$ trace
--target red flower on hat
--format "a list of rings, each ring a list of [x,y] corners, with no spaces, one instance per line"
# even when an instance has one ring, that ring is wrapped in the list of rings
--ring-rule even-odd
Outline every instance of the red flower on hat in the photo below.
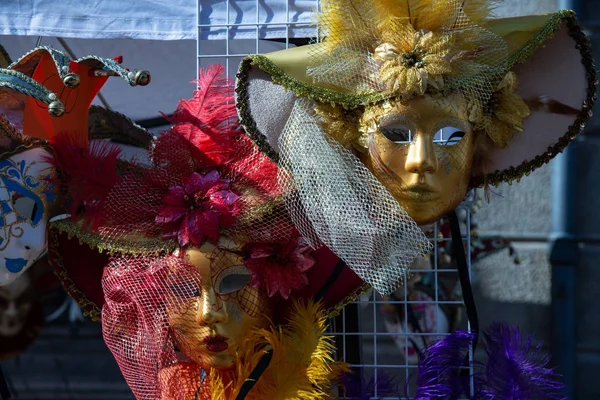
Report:
[[[230,181],[221,179],[218,171],[214,170],[204,175],[195,172],[185,179],[182,186],[171,186],[168,192],[163,198],[163,203],[158,212],[155,222],[166,224],[164,230],[163,237],[168,238],[177,236],[180,246],[184,246],[190,243],[195,246],[200,246],[207,240],[218,242],[220,234],[220,228],[233,225],[238,209],[236,202],[239,196],[230,189]]]
[[[260,287],[265,288],[270,298],[278,292],[284,299],[288,299],[291,291],[301,289],[309,283],[305,273],[315,264],[315,260],[310,256],[311,249],[299,236],[295,236],[286,243],[257,243],[244,246],[245,260],[245,265],[253,274],[250,284],[253,287]]]

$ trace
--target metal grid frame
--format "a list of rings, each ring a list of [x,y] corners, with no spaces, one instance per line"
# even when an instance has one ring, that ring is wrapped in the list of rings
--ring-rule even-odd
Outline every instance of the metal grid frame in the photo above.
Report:
[[[409,332],[407,317],[403,322],[403,333],[391,333],[381,327],[382,317],[379,306],[385,304],[400,304],[403,308],[406,316],[410,305],[434,305],[436,325],[439,329],[438,323],[440,306],[446,305],[464,308],[462,300],[440,299],[439,291],[440,274],[458,274],[455,268],[441,268],[439,261],[439,249],[440,243],[451,240],[438,237],[439,223],[433,225],[433,236],[430,240],[435,248],[432,255],[431,269],[413,269],[410,273],[422,273],[433,274],[434,298],[430,301],[386,301],[372,290],[356,302],[343,309],[339,317],[331,321],[331,334],[335,336],[338,344],[338,355],[341,360],[350,362],[351,367],[366,371],[375,384],[373,398],[381,398],[377,391],[377,383],[383,372],[396,379],[400,389],[399,397],[386,397],[386,399],[411,399],[415,394],[406,382],[416,374],[417,363],[402,356],[401,350],[393,346],[392,335],[403,335],[404,347],[408,348],[409,340],[420,337],[443,338],[449,332],[435,332],[416,334]],[[244,57],[250,54],[264,53],[265,47],[270,51],[289,48],[293,46],[290,33],[293,28],[311,26],[315,28],[313,38],[318,38],[318,31],[315,25],[290,21],[290,2],[295,0],[269,0],[270,5],[276,1],[285,4],[286,19],[284,23],[263,21],[262,17],[268,6],[265,0],[255,0],[254,7],[255,23],[237,23],[233,21],[232,14],[240,12],[232,7],[234,0],[224,0],[218,3],[225,9],[225,24],[202,24],[198,18],[198,38],[203,37],[202,33],[215,28],[225,28],[227,33],[225,39],[197,41],[197,67],[200,68],[215,63],[223,64],[229,77],[235,76],[239,62]],[[471,251],[470,239],[471,213],[468,201],[458,208],[466,211],[466,221],[461,229],[467,256]],[[255,29],[255,39],[231,39],[231,31],[241,27]],[[285,36],[278,41],[279,49],[272,41],[260,39],[270,30],[285,27]],[[435,143],[444,143],[454,130],[446,131],[442,130],[436,135]],[[390,356],[387,352],[391,345],[396,352],[394,361],[385,361]],[[405,284],[400,290],[402,299],[408,299],[409,293]],[[202,10],[204,0],[198,0],[198,17]],[[320,0],[314,0],[314,10],[320,10]],[[467,257],[469,276],[471,276],[471,259]],[[352,331],[347,330],[352,325],[359,328]],[[469,323],[463,318],[466,322],[465,328],[470,329]],[[473,382],[471,382],[471,397],[473,394]],[[469,353],[469,359],[473,361],[473,354]],[[355,360],[358,349],[359,360]],[[410,277],[405,275],[405,282]],[[407,390],[409,397],[404,397]]]
[[[400,349],[392,348],[397,352],[391,356],[387,352],[392,341],[392,335],[401,336],[404,347],[407,348],[411,339],[427,337],[438,341],[450,333],[437,331],[417,334],[409,331],[407,318],[402,321],[402,332],[393,333],[385,330],[381,331],[380,321],[384,319],[378,306],[382,305],[397,304],[404,308],[404,315],[408,315],[408,307],[415,306],[434,305],[436,325],[439,329],[440,306],[444,305],[457,306],[464,310],[464,304],[462,300],[449,300],[440,298],[439,291],[440,274],[457,274],[456,268],[444,268],[439,265],[439,251],[440,243],[451,241],[447,238],[438,238],[439,223],[435,223],[433,227],[433,237],[429,239],[434,247],[432,254],[432,269],[411,269],[410,274],[426,273],[433,274],[435,293],[431,301],[394,300],[396,301],[385,300],[373,290],[368,293],[368,297],[358,300],[355,304],[359,306],[359,318],[369,315],[368,321],[362,321],[358,332],[350,332],[346,330],[350,316],[355,311],[347,307],[342,310],[340,317],[332,322],[333,331],[332,335],[342,339],[337,341],[342,345],[338,350],[342,360],[350,363],[350,367],[365,370],[373,370],[366,376],[374,381],[373,398],[379,399],[380,395],[377,391],[377,383],[382,372],[389,377],[393,377],[399,385],[400,397],[384,397],[388,399],[399,399],[406,400],[413,399],[415,395],[414,380],[417,369],[417,362],[402,356]],[[471,211],[469,207],[471,200],[467,200],[457,209],[466,211],[466,220],[461,230],[466,254],[470,254],[471,248],[470,239]],[[348,354],[350,350],[348,344],[348,337],[360,337],[362,363],[355,364]],[[409,297],[407,285],[403,285],[400,291],[404,300]],[[470,392],[470,397],[474,396],[474,383],[471,377]],[[469,275],[471,279],[471,259],[467,257]],[[469,321],[464,317],[465,329],[471,329]],[[470,350],[469,357],[472,366],[474,355]],[[403,278],[405,282],[409,279],[409,274],[405,273]],[[389,358],[397,358],[398,362],[389,362]],[[467,199],[474,197],[473,192]],[[369,346],[373,346],[370,353]],[[471,367],[470,376],[473,372]]]

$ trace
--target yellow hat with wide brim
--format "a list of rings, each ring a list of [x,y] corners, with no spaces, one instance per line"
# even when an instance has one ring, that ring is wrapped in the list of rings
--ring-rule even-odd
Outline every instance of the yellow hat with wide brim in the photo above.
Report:
[[[518,94],[525,99],[551,99],[579,113],[557,113],[547,108],[532,109],[530,114],[524,121],[524,130],[514,136],[506,148],[492,148],[487,155],[489,159],[486,175],[475,169],[472,174],[472,186],[479,186],[486,182],[493,185],[518,179],[546,163],[565,148],[582,130],[591,113],[596,97],[596,79],[591,47],[588,39],[577,22],[574,12],[563,10],[552,14],[490,20],[486,28],[503,38],[509,47],[505,73],[511,70],[517,74],[519,82]],[[265,153],[277,161],[278,155],[278,139],[290,114],[296,97],[305,97],[321,102],[338,104],[348,109],[357,108],[386,99],[386,94],[362,95],[325,83],[315,83],[307,73],[309,54],[316,54],[315,47],[322,43],[279,51],[264,55],[250,55],[242,61],[237,77],[237,106],[242,124],[248,133]]]

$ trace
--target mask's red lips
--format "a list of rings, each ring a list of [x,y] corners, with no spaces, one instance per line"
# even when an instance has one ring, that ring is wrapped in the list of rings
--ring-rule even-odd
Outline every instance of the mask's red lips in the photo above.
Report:
[[[218,335],[216,336],[210,336],[203,338],[203,342],[206,348],[211,352],[219,353],[227,350],[228,346],[227,342],[228,338]]]

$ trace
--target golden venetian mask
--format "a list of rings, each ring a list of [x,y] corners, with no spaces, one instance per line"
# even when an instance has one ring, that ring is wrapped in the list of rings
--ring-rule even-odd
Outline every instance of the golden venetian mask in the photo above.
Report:
[[[367,147],[366,151],[359,155],[363,162],[417,223],[425,224],[434,222],[456,208],[467,193],[472,166],[475,144],[475,135],[469,122],[466,103],[459,93],[437,99],[428,95],[411,99],[410,102],[388,102],[367,108],[361,122],[363,133],[363,144]]]
[[[195,363],[205,368],[227,369],[234,366],[238,351],[248,333],[254,328],[266,326],[270,317],[267,296],[249,285],[251,274],[244,265],[240,256],[217,248],[207,243],[200,248],[191,248],[186,251],[186,257],[192,265],[196,267],[200,277],[200,287],[187,293],[194,293],[184,301],[184,307],[173,307],[166,312],[177,344],[181,351]]]

